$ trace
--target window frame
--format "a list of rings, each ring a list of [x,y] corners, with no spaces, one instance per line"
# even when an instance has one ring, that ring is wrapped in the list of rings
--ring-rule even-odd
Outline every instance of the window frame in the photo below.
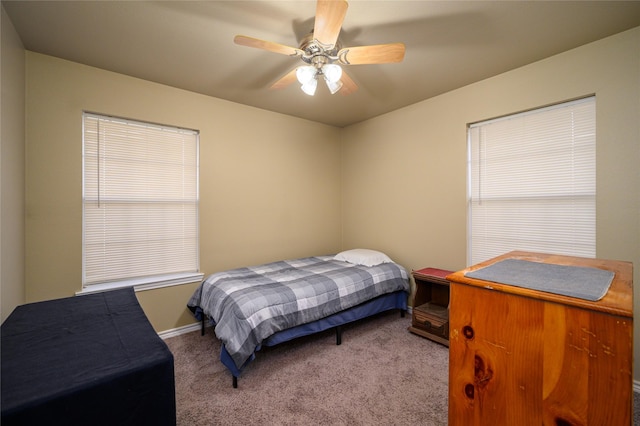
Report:
[[[512,250],[538,251],[553,252],[551,253],[588,257],[595,257],[596,249],[596,189],[597,185],[596,178],[596,109],[596,99],[595,95],[585,96],[585,97],[513,114],[469,124],[467,127],[467,264],[469,265],[477,263]],[[549,244],[546,242],[540,246],[546,246],[545,248],[539,249],[535,243],[528,242],[519,247],[514,247],[508,248],[496,249],[483,252],[483,256],[490,256],[486,259],[477,255],[474,251],[474,236],[478,229],[474,228],[474,214],[473,209],[479,201],[481,203],[483,199],[480,193],[483,189],[477,182],[486,178],[480,177],[474,182],[474,172],[481,173],[482,165],[483,160],[478,157],[478,153],[474,158],[474,147],[477,152],[483,150],[479,146],[481,138],[480,134],[476,133],[477,138],[472,141],[472,131],[486,125],[505,123],[505,127],[508,120],[536,120],[542,116],[534,116],[541,113],[550,112],[562,113],[563,107],[567,111],[571,111],[565,108],[579,108],[582,106],[593,109],[587,110],[593,120],[588,122],[591,127],[588,133],[580,134],[579,136],[571,135],[571,149],[575,151],[580,144],[575,142],[579,137],[583,137],[585,141],[590,136],[588,149],[585,164],[589,166],[586,170],[590,173],[586,178],[572,176],[572,179],[585,179],[578,182],[584,183],[590,192],[581,192],[585,189],[578,189],[573,192],[559,195],[554,192],[543,193],[536,196],[538,200],[542,200],[547,199],[547,206],[553,197],[560,201],[563,196],[576,200],[582,197],[587,201],[579,201],[588,204],[589,209],[586,214],[588,227],[583,234],[579,234],[585,237],[586,244],[582,245],[580,249],[570,248],[562,248],[560,243]],[[526,197],[519,193],[518,195],[504,196],[502,200],[513,200],[517,198],[521,198],[530,204],[534,204],[532,195]],[[551,136],[544,136],[551,140],[558,137],[561,131],[557,131]],[[539,131],[539,127],[532,131],[533,127],[528,129],[530,134]],[[538,161],[542,159],[539,157],[531,157]],[[557,181],[548,180],[544,182],[559,182]],[[538,176],[543,176],[543,173],[538,172]],[[512,134],[510,138],[516,140]],[[522,181],[530,180],[530,177]],[[527,137],[532,136],[527,133]],[[542,164],[542,160],[537,162]],[[537,179],[535,175],[530,175]],[[504,209],[499,212],[503,213]],[[552,218],[557,219],[554,215]],[[536,203],[541,204],[537,200]],[[563,240],[567,244],[567,240]]]
[[[199,215],[199,131],[161,124],[98,113],[83,111],[82,116],[82,255],[82,289],[75,294],[88,294],[128,287],[132,287],[137,291],[141,291],[202,281],[204,275],[200,270]],[[161,273],[156,275],[133,276],[101,282],[87,283],[87,234],[86,213],[87,206],[92,201],[88,201],[87,190],[87,142],[85,138],[86,125],[88,117],[99,120],[105,120],[135,125],[141,128],[159,129],[189,134],[195,136],[195,163],[194,167],[195,179],[195,197],[186,202],[195,203],[195,257],[195,270],[176,272]],[[144,203],[143,199],[138,199],[137,204]]]

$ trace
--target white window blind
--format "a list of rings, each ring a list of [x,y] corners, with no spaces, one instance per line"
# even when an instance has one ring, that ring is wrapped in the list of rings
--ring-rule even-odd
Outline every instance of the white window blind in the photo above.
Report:
[[[134,284],[173,279],[183,274],[196,273],[199,267],[198,222],[198,132],[189,130],[85,113],[83,121],[83,287],[116,282]]]
[[[596,181],[595,96],[583,99],[471,125],[468,130],[469,155],[468,170],[469,246],[468,263],[474,264],[513,250],[522,250],[590,257],[595,257],[595,211]]]

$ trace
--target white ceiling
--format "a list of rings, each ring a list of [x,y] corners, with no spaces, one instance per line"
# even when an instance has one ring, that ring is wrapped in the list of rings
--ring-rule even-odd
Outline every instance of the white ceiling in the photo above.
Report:
[[[299,38],[312,29],[316,1],[3,1],[3,5],[25,46],[29,50],[240,103],[341,127],[373,117],[640,25],[640,1],[350,1],[341,36],[343,46],[404,42],[407,47],[403,63],[347,66],[346,70],[360,89],[349,96],[332,95],[320,84],[315,97],[306,96],[296,83],[282,90],[271,90],[268,86],[302,62],[283,55],[235,45],[232,37],[240,34],[297,47]]]

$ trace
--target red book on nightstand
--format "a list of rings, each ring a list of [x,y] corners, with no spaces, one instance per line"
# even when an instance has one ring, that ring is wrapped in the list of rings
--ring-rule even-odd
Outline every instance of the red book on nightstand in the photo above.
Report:
[[[446,270],[428,267],[429,268],[425,268],[411,272],[415,275],[430,276],[439,278],[444,280],[446,276],[453,273],[453,271]]]

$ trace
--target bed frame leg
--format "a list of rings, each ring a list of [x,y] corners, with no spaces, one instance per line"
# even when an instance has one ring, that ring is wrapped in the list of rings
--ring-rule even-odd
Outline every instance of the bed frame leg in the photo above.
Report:
[[[206,315],[202,314],[201,327],[201,336],[204,336],[205,334],[205,316]]]
[[[336,345],[341,345],[342,337],[342,326],[336,326]]]
[[[401,316],[401,318],[405,318],[406,312],[405,310],[401,310],[400,312]]]
[[[232,377],[233,381],[232,382],[233,388],[237,388],[238,387],[238,383],[237,378],[234,374]]]

